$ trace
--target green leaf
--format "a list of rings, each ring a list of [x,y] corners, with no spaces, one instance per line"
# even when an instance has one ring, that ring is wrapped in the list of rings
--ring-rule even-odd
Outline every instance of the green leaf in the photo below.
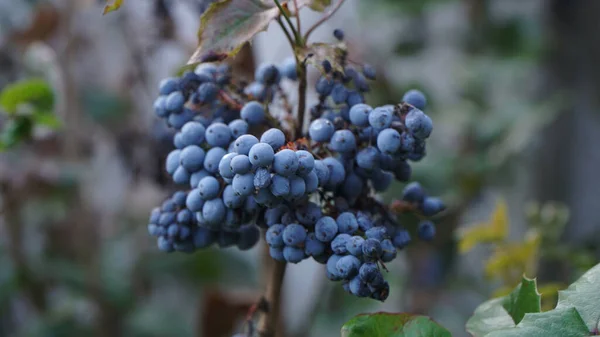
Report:
[[[115,11],[119,9],[123,3],[123,0],[114,0],[113,4],[112,5],[108,4],[105,7],[103,11],[103,15],[104,15],[110,12]],[[106,0],[109,1],[111,0]]]
[[[512,318],[517,325],[522,320],[526,313],[537,313],[541,312],[541,295],[538,293],[535,279],[529,279],[523,276],[521,283],[507,296],[505,298],[502,305]]]
[[[300,60],[305,60],[322,72],[324,72],[322,64],[324,60],[329,60],[334,70],[342,72],[344,71],[342,64],[343,58],[346,56],[347,52],[344,44],[313,43],[305,48],[296,50],[296,54]]]
[[[557,305],[557,309],[568,307],[575,307],[583,319],[589,331],[594,331],[598,326],[600,318],[600,263],[587,272],[565,290],[559,292],[559,296]]]
[[[487,301],[477,307],[473,315],[469,319],[466,324],[466,330],[475,337],[481,337],[485,336],[491,332],[494,331],[507,328],[514,327],[515,323],[504,307],[505,298],[501,297]]]
[[[36,112],[33,116],[33,120],[35,124],[36,125],[43,126],[55,130],[53,129],[58,129],[61,125],[61,121],[59,120],[57,116],[50,112]]]
[[[250,41],[256,34],[267,29],[268,25],[279,16],[280,12],[273,1],[265,0],[221,0],[214,3],[203,13],[198,34],[198,47],[187,63],[192,64],[203,62],[211,62],[225,59],[236,54],[246,42]],[[331,0],[297,0],[299,9],[308,5],[319,9]],[[284,6],[290,1],[280,1]]]
[[[52,110],[54,102],[54,95],[51,87],[44,79],[30,79],[11,84],[5,87],[0,94],[0,106],[10,115],[15,114],[19,105],[25,103],[29,103],[39,110]]]
[[[30,119],[21,117],[15,119],[11,119],[7,121],[0,133],[0,151],[2,151],[12,147],[25,140],[30,138],[31,136],[33,125]]]
[[[359,315],[354,317],[343,326],[341,332],[342,337],[451,337],[450,332],[436,323],[426,316],[422,316],[406,314],[381,313]]]
[[[561,308],[542,313],[529,313],[525,315],[523,319],[516,327],[508,329],[495,331],[484,336],[487,337],[578,337],[590,336],[590,333],[584,321],[575,308]]]

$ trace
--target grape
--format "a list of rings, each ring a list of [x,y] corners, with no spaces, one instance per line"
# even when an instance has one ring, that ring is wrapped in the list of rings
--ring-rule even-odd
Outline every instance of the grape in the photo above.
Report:
[[[353,79],[355,87],[361,92],[368,92],[370,89],[370,87],[365,76],[361,73],[356,73],[356,74]],[[362,95],[361,98],[362,100]]]
[[[294,151],[289,149],[285,149],[276,153],[274,157],[273,166],[273,170],[278,174],[284,176],[290,176],[296,172],[299,167],[299,161]]]
[[[351,234],[358,230],[358,223],[356,218],[355,215],[349,212],[344,212],[337,217],[336,221],[338,225],[338,229],[339,233],[347,233]]]
[[[255,173],[254,178],[254,186],[256,189],[260,189],[267,188],[271,183],[271,175],[268,169],[264,168],[258,168]]]
[[[349,130],[339,130],[335,131],[330,141],[330,148],[334,151],[342,153],[347,153],[352,151],[356,149],[356,139],[353,133]]]
[[[320,77],[317,82],[315,88],[317,93],[324,96],[328,96],[331,92],[335,84],[335,83],[332,79],[325,77]]]
[[[338,232],[338,226],[335,220],[328,216],[326,216],[319,219],[316,223],[315,228],[315,232],[316,238],[322,242],[331,242],[336,236]]]
[[[237,246],[240,250],[247,250],[255,246],[258,242],[260,238],[260,233],[258,228],[254,225],[245,225],[247,226],[242,226],[238,232],[239,234]]]
[[[358,225],[360,230],[364,232],[365,232],[374,226],[370,218],[364,213],[359,211],[356,215]]]
[[[283,240],[287,246],[299,246],[304,243],[307,234],[306,229],[302,226],[298,224],[291,224],[286,226],[283,235]]]
[[[301,176],[305,176],[313,170],[315,161],[313,156],[310,152],[302,150],[296,151],[296,155],[298,159],[299,166],[297,170],[297,174]]]
[[[393,244],[391,240],[387,239],[386,239],[382,241],[381,242],[382,251],[381,260],[384,262],[389,262],[393,261],[396,257],[397,253],[396,248]]]
[[[381,241],[388,237],[387,231],[385,227],[373,227],[365,232],[366,237],[370,239],[374,239],[378,241]]]
[[[180,91],[176,91],[171,93],[166,97],[165,106],[166,110],[173,112],[182,110],[184,106],[185,102],[185,99],[183,95]]]
[[[290,193],[287,199],[286,200],[292,201],[296,201],[304,195],[306,191],[306,185],[304,179],[300,177],[296,176],[293,176],[289,178],[290,184]]]
[[[393,238],[392,242],[394,246],[398,249],[401,249],[405,247],[410,243],[411,239],[410,234],[405,230],[401,230],[397,231]]]
[[[341,280],[342,278],[338,271],[336,267],[338,261],[344,256],[338,255],[334,255],[330,256],[326,264],[327,277],[333,281]]]
[[[419,239],[426,241],[430,241],[434,238],[436,230],[435,231],[435,226],[431,221],[425,220],[426,221],[421,221],[418,226],[417,233]]]
[[[173,141],[174,146],[178,149],[181,149],[185,147],[185,145],[183,142],[182,134],[179,132],[174,136]]]
[[[285,137],[284,133],[280,130],[279,129],[271,128],[262,134],[260,141],[260,142],[269,144],[275,151],[285,145]]]
[[[249,152],[250,163],[256,167],[266,167],[272,164],[275,154],[273,148],[269,144],[265,143],[258,143],[253,145]]]
[[[202,215],[205,220],[209,224],[218,224],[225,219],[226,209],[222,199],[216,198],[211,200],[205,201],[204,205],[202,209]]]
[[[331,97],[333,101],[337,104],[341,104],[345,102],[348,98],[348,92],[344,86],[342,84],[338,83],[339,84],[335,84],[331,92]]]
[[[381,130],[387,128],[391,125],[393,113],[392,109],[385,107],[377,107],[371,111],[368,118],[370,126],[371,126],[375,129]]]
[[[374,147],[370,146],[358,152],[356,159],[356,165],[364,169],[371,170],[376,168],[379,166],[380,158],[380,153],[378,149]]]
[[[169,113],[166,108],[166,96],[160,96],[154,101],[153,106],[155,113],[157,116],[162,118],[167,117]]]
[[[294,57],[289,57],[284,60],[281,64],[279,68],[279,73],[280,71],[281,75],[289,79],[294,81],[298,79],[297,74],[296,61]]]
[[[272,258],[277,261],[283,262],[287,260],[286,259],[283,254],[283,248],[278,248],[270,247],[269,249],[269,253]]]
[[[412,151],[408,155],[408,159],[414,161],[420,161],[426,154],[425,142],[423,141],[419,141],[415,140],[414,146]]]
[[[393,154],[397,152],[401,145],[401,138],[399,133],[395,130],[390,128],[386,128],[380,132],[377,138],[377,146],[379,150],[383,153],[388,154]]]
[[[164,252],[170,252],[174,251],[174,248],[172,244],[166,237],[162,236],[158,238],[157,243],[158,249]]]
[[[258,101],[252,101],[243,106],[240,112],[241,118],[246,121],[250,125],[258,125],[264,122],[265,116],[265,111],[263,107]]]
[[[305,258],[305,254],[303,249],[295,247],[287,246],[286,245],[283,249],[283,255],[286,261],[292,263],[298,263],[304,259]]]
[[[209,82],[205,82],[207,83],[202,83],[199,87],[197,91],[200,103],[210,103],[214,101],[217,97],[219,92],[219,88],[216,84]]]
[[[319,184],[319,179],[317,175],[315,170],[313,169],[309,174],[304,177],[304,179],[306,187],[306,193],[312,193],[316,191],[317,191]]]
[[[445,209],[445,206],[441,199],[434,197],[426,197],[423,201],[423,202],[420,208],[424,216],[433,216],[442,211]]]
[[[250,84],[244,89],[244,93],[252,98],[262,102],[266,100],[268,95],[267,89],[264,84],[258,82],[254,82]]]
[[[178,80],[177,78],[166,78],[162,80],[161,80],[159,84],[159,94],[162,95],[168,95],[177,90],[179,85]]]
[[[165,227],[167,226],[176,220],[176,216],[174,212],[165,212],[164,214],[163,212],[159,218],[158,225]]]
[[[389,285],[386,281],[382,286],[375,290],[371,296],[372,298],[383,302],[384,301],[386,300],[389,294]]]
[[[242,196],[248,196],[254,192],[254,173],[247,173],[242,175],[236,174],[233,179],[232,186],[235,193]]]
[[[245,199],[244,197],[236,193],[233,188],[232,185],[227,185],[223,191],[222,198],[224,203],[226,207],[232,209],[236,209],[241,207],[244,205]]]
[[[198,191],[203,200],[207,200],[214,199],[219,193],[220,189],[220,185],[217,179],[211,176],[207,176],[200,180],[198,187]]]
[[[316,238],[314,233],[309,233],[306,238],[305,245],[304,244],[305,250],[305,254],[308,256],[317,256],[321,255],[325,252],[326,246],[325,244],[318,240]]]
[[[212,123],[206,130],[205,137],[207,142],[210,146],[217,147],[227,147],[231,140],[231,131],[228,126],[223,123]]]
[[[335,29],[333,32],[334,37],[340,41],[343,41],[345,36],[344,31],[340,29]]]
[[[200,145],[204,141],[206,129],[200,122],[190,121],[183,126],[181,130],[181,139],[184,146],[195,145]]]
[[[376,71],[374,67],[368,64],[364,64],[363,67],[363,73],[365,77],[371,80],[375,80],[376,78]]]
[[[367,284],[362,281],[359,277],[353,277],[349,282],[349,289],[352,294],[359,297],[367,297],[371,295],[371,292]]]
[[[333,135],[335,131],[334,124],[333,126],[332,122],[326,119],[315,119],[310,125],[309,130],[309,134],[311,139],[317,142],[325,142],[330,140]]]
[[[344,279],[349,279],[357,275],[361,264],[360,260],[356,257],[351,255],[341,257],[336,264],[336,268],[340,276]]]
[[[378,259],[381,255],[383,251],[382,248],[381,243],[380,241],[373,238],[369,238],[364,242],[363,247],[363,255],[367,258],[371,258]]]
[[[207,152],[204,161],[204,166],[205,170],[209,172],[214,174],[218,172],[219,164],[222,158],[226,155],[226,151],[222,148],[218,147],[214,147]]]
[[[180,158],[181,150],[176,149],[170,152],[166,159],[166,170],[169,174],[173,175],[179,166],[180,162]]]
[[[308,202],[305,206],[298,207],[295,213],[296,217],[300,223],[306,226],[311,226],[315,225],[318,220],[322,217],[322,212],[320,206],[312,202]]]
[[[193,212],[197,212],[201,211],[204,204],[204,201],[200,194],[199,190],[198,189],[194,189],[188,193],[186,200],[186,206],[189,210]]]
[[[247,155],[239,154],[234,157],[231,161],[230,166],[231,171],[235,174],[245,174],[251,171],[252,167],[252,165],[248,156]]]
[[[362,237],[358,236],[353,236],[347,243],[346,250],[347,248],[348,253],[357,257],[361,257],[362,255],[362,248],[365,240]]]
[[[183,184],[188,183],[190,176],[189,172],[184,168],[180,165],[175,171],[173,175],[173,181],[177,184]]]
[[[237,154],[233,153],[229,153],[222,157],[222,158],[219,163],[218,170],[219,174],[223,177],[225,178],[232,179],[236,173],[232,171],[231,163],[234,157],[238,156]]]
[[[181,165],[189,172],[194,172],[198,171],[202,169],[205,157],[205,153],[203,149],[196,145],[188,145],[181,151],[180,156]]]
[[[331,72],[333,67],[332,66],[331,62],[328,60],[324,60],[321,62],[322,68],[323,66],[323,71],[328,74],[329,73]]]
[[[285,177],[277,174],[273,176],[271,181],[270,190],[274,196],[279,197],[284,197],[290,194],[290,181]]]
[[[345,177],[345,171],[344,167],[337,159],[330,157],[323,159],[323,164],[325,164],[329,171],[329,177],[327,185],[335,187],[344,181]]]
[[[232,137],[236,139],[242,135],[246,134],[248,132],[249,126],[247,122],[241,119],[237,119],[232,121],[228,124],[228,126],[231,132]]]
[[[260,82],[266,85],[270,85],[277,84],[281,77],[279,70],[275,65],[269,64],[262,64],[255,70],[255,79]]]
[[[423,140],[429,137],[431,133],[433,128],[433,124],[431,118],[418,109],[413,109],[405,116],[405,125],[412,134],[416,138]]]
[[[402,99],[402,101],[411,105],[418,109],[423,110],[425,109],[427,101],[425,96],[421,91],[414,89],[407,91],[404,95]]]
[[[258,204],[271,208],[276,206],[280,204],[281,200],[276,197],[271,191],[269,188],[264,188],[259,190],[255,196],[255,199]]]
[[[286,227],[284,225],[280,224],[274,224],[267,230],[265,239],[267,243],[270,247],[281,248],[282,248],[285,244],[283,240],[283,232]]]
[[[359,270],[359,276],[362,281],[368,283],[375,279],[378,275],[382,275],[378,267],[377,263],[373,262],[364,262],[366,263],[362,264]]]
[[[348,252],[346,247],[347,247],[348,242],[351,240],[351,236],[348,234],[341,233],[343,234],[338,234],[331,242],[331,247],[332,249],[335,254],[345,254]]]
[[[372,185],[374,190],[378,192],[382,192],[388,189],[391,184],[393,180],[393,174],[390,173],[385,171],[377,170],[379,171],[375,171],[372,180],[371,179]]]
[[[373,109],[369,105],[365,104],[356,104],[351,107],[349,111],[349,116],[351,123],[357,126],[365,126],[369,125],[369,115]]]
[[[158,226],[152,223],[151,223],[147,225],[148,233],[152,236],[158,236]]]
[[[422,203],[425,197],[425,192],[419,182],[412,182],[405,186],[404,190],[403,191],[402,199],[405,201],[413,203]]]
[[[322,160],[316,160],[314,164],[314,170],[317,176],[319,181],[319,185],[324,186],[322,185],[328,184],[327,183],[329,179],[329,169],[326,165]]]

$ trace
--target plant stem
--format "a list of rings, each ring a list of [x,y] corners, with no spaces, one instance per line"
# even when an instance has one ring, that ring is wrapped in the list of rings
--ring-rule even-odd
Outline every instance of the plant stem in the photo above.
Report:
[[[294,48],[295,44],[294,41],[282,21],[281,18],[277,18],[277,21],[281,28],[288,40],[292,48]]]
[[[322,24],[332,17],[341,6],[344,2],[346,0],[339,0],[335,6],[328,12],[318,21],[312,26],[310,27],[304,36],[304,41],[307,41],[311,33]]]
[[[295,133],[295,139],[301,136],[304,129],[304,124],[306,105],[307,76],[307,70],[306,63],[302,60],[296,60],[300,63],[297,68],[299,73],[298,100],[298,110],[296,118],[297,121]]]
[[[266,288],[265,299],[268,304],[268,309],[266,313],[262,315],[258,323],[258,332],[260,337],[274,337],[280,315],[281,292],[286,266],[286,262],[282,262],[271,260],[271,265],[269,269],[269,275]]]
[[[279,9],[281,14],[285,19],[289,26],[294,36],[296,44],[299,44],[301,40],[301,36],[295,28],[287,13],[282,6],[279,1],[280,0],[274,0],[275,3]]]
[[[296,24],[297,28],[298,36],[301,36],[302,34],[301,24],[299,8],[297,0],[293,0],[294,5],[296,13]]]

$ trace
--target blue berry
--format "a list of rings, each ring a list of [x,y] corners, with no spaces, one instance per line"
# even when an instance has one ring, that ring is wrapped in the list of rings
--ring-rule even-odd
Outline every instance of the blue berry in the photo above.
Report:
[[[269,228],[266,233],[265,239],[267,243],[270,247],[281,248],[285,245],[285,244],[283,240],[283,233],[286,227],[284,225],[280,224],[275,224],[270,227]]]
[[[290,180],[285,177],[278,174],[277,174],[273,176],[271,181],[270,190],[273,195],[277,197],[284,197],[290,194]]]
[[[210,173],[216,174],[219,170],[219,164],[221,160],[227,153],[223,148],[218,147],[214,147],[207,152],[204,161],[204,169]]]
[[[350,108],[351,107],[352,107],[359,104],[363,104],[364,103],[364,99],[361,93],[353,90],[349,90],[351,91],[348,91],[348,94],[346,102]]]
[[[406,185],[403,191],[402,199],[405,201],[413,203],[422,203],[425,197],[425,192],[420,183],[416,182],[413,182]]]
[[[271,175],[268,169],[264,168],[258,168],[255,173],[254,178],[254,186],[256,189],[260,189],[267,188],[271,183]]]
[[[373,227],[373,224],[370,218],[364,213],[359,211],[356,216],[358,225],[360,230],[364,232],[365,232]]]
[[[154,101],[153,105],[154,111],[157,116],[162,118],[166,117],[170,114],[169,113],[166,108],[166,96],[160,96]]]
[[[241,118],[246,121],[250,125],[259,125],[264,122],[265,118],[265,111],[261,103],[256,101],[252,101],[245,104],[241,110],[240,113]]]
[[[247,155],[239,154],[234,157],[231,161],[230,165],[231,171],[235,174],[245,174],[251,171],[252,167],[252,165],[248,156]]]
[[[247,122],[241,119],[237,119],[232,121],[228,124],[228,126],[231,132],[232,138],[236,139],[242,135],[246,134],[248,132],[249,126]]]
[[[333,187],[337,186],[343,182],[345,178],[346,173],[344,167],[340,162],[340,161],[334,158],[328,157],[323,160],[323,164],[325,164],[329,171],[329,177],[327,185]]]
[[[313,193],[313,192],[317,191],[319,184],[319,179],[317,175],[315,170],[313,169],[309,174],[304,177],[303,177],[305,182],[306,188],[306,193]]]
[[[359,277],[354,277],[349,281],[348,285],[350,293],[358,297],[368,297],[372,295],[371,291],[366,283],[362,281]]]
[[[177,184],[185,184],[189,182],[190,176],[189,172],[183,167],[179,166],[175,171],[173,175],[173,181]]]
[[[316,239],[316,237],[314,233],[309,233],[306,238],[304,246],[304,250],[306,255],[309,256],[319,256],[323,254],[325,252],[326,246],[324,243]]]
[[[327,261],[326,266],[327,276],[330,280],[335,281],[341,280],[342,278],[338,271],[336,267],[338,261],[344,256],[340,255],[337,255],[337,254],[329,257]]]
[[[185,103],[185,99],[183,95],[180,91],[176,91],[171,93],[166,97],[165,106],[166,110],[173,112],[177,111],[181,111],[183,108]]]
[[[322,242],[328,243],[332,241],[336,236],[338,232],[338,226],[335,220],[328,216],[326,216],[321,218],[316,222],[315,227],[315,234],[316,238]]]
[[[256,167],[266,167],[272,164],[274,159],[275,154],[273,148],[269,144],[265,143],[258,143],[253,145],[249,152],[248,156],[251,163]]]
[[[204,205],[202,209],[202,215],[205,220],[208,224],[217,224],[221,223],[224,219],[226,214],[226,209],[222,199],[216,198],[211,200],[205,201]]]
[[[213,102],[217,97],[219,92],[219,88],[216,84],[209,82],[205,82],[207,83],[202,83],[197,90],[199,102],[204,104]]]
[[[357,275],[361,264],[360,260],[356,257],[351,255],[341,257],[336,264],[336,268],[338,272],[342,279],[346,279],[347,280]]]
[[[385,106],[383,107],[378,107],[372,110],[369,116],[369,124],[375,129],[381,130],[387,128],[391,125],[393,114],[393,109]]]
[[[249,134],[245,134],[237,138],[234,143],[234,150],[239,154],[248,155],[252,147],[260,141],[254,136]]]
[[[338,232],[341,233],[347,233],[351,234],[357,231],[358,229],[358,223],[356,218],[355,215],[349,212],[343,212],[345,213],[341,213],[337,218],[336,221],[338,225]]]
[[[168,95],[177,90],[179,85],[178,80],[177,78],[166,78],[162,80],[161,80],[159,84],[159,94],[162,95]]]
[[[418,238],[425,241],[429,241],[433,240],[434,237],[436,232],[434,223],[432,222],[427,220],[425,221],[421,221],[418,226],[417,231]]]
[[[423,140],[429,137],[433,129],[433,123],[430,117],[418,109],[413,109],[405,116],[405,125],[409,130],[415,138]]]
[[[299,162],[298,158],[295,153],[295,152],[289,149],[285,149],[276,153],[274,157],[273,166],[273,170],[278,174],[285,176],[290,176],[296,172],[299,167]]]
[[[395,233],[395,234],[392,241],[393,245],[398,249],[402,249],[408,245],[410,243],[411,239],[410,234],[405,230],[400,230]]]
[[[356,150],[356,139],[353,133],[349,130],[342,129],[342,130],[335,131],[330,141],[330,148],[334,151],[342,153],[347,153]]]
[[[228,126],[223,123],[212,123],[206,130],[205,137],[207,142],[210,146],[217,147],[223,147],[223,148],[228,146],[231,140],[231,131]]]
[[[196,145],[188,145],[181,151],[180,156],[181,165],[189,172],[194,172],[198,171],[202,169],[205,157],[205,153],[203,149]]]
[[[298,224],[291,224],[286,226],[283,235],[283,239],[284,243],[288,246],[301,246],[304,242],[307,236],[306,229],[302,226]]]
[[[285,145],[285,137],[284,133],[280,130],[275,128],[271,128],[262,134],[260,141],[260,142],[269,144],[275,151],[279,149],[283,146]]]
[[[359,274],[358,275],[363,282],[369,283],[372,281],[381,274],[381,272],[376,262],[364,262],[366,263],[362,264],[359,270]]]
[[[334,37],[338,40],[341,41],[343,41],[345,36],[344,31],[340,29],[335,29],[333,32]]]
[[[378,241],[381,241],[387,238],[388,238],[388,236],[387,231],[385,227],[381,227],[377,226],[379,227],[373,227],[365,232],[365,236],[369,239],[374,239]]]
[[[363,247],[363,254],[365,258],[378,259],[381,255],[383,251],[382,246],[381,248],[381,243],[378,239],[369,238],[364,242]]]
[[[375,68],[371,65],[367,64],[364,64],[363,67],[363,73],[365,77],[371,80],[376,80],[376,72]]]
[[[351,236],[348,234],[342,233],[335,236],[335,237],[331,242],[331,247],[334,253],[337,254],[345,254],[348,252],[346,247],[347,247],[348,242],[351,240]]]
[[[445,209],[445,206],[442,200],[436,197],[425,197],[422,204],[421,205],[421,210],[424,216],[433,216],[437,214]]]
[[[238,232],[239,234],[237,245],[238,249],[243,250],[241,251],[247,250],[255,246],[258,242],[260,238],[260,232],[258,228],[254,225],[247,225],[241,227]]]
[[[181,139],[184,146],[193,145],[200,145],[204,141],[205,135],[206,130],[203,124],[195,121],[192,121],[187,123],[182,127],[181,132]]]
[[[245,201],[245,197],[240,195],[235,192],[232,186],[233,185],[227,185],[223,191],[222,198],[225,206],[230,209],[236,209],[240,208],[244,205]]]
[[[358,236],[353,236],[347,243],[346,248],[349,254],[353,255],[357,257],[361,257],[362,255],[362,247],[365,241],[362,237]]]
[[[231,163],[234,157],[239,156],[235,153],[229,153],[227,154],[221,158],[220,163],[219,161],[218,171],[221,176],[225,178],[232,179],[236,173],[232,171]]]
[[[283,254],[283,248],[278,248],[270,247],[269,249],[269,253],[272,258],[277,261],[283,262],[286,261],[286,260]]]
[[[255,74],[255,79],[260,82],[266,85],[270,85],[277,84],[280,80],[281,76],[278,69],[275,65],[263,63],[256,69]]]
[[[380,153],[378,149],[374,147],[370,146],[358,152],[356,158],[356,162],[357,166],[367,170],[371,170],[378,167],[380,162]]]
[[[321,95],[326,96],[330,95],[331,92],[335,84],[335,83],[332,79],[325,77],[320,77],[317,81],[315,87],[317,93]]]
[[[348,97],[348,92],[344,85],[340,83],[336,83],[338,84],[335,84],[331,92],[331,97],[334,102],[334,103],[339,104],[345,103]]]
[[[401,145],[401,138],[399,133],[395,129],[387,128],[380,132],[377,138],[377,146],[379,150],[383,153],[388,154],[392,154],[396,153],[399,149]]]
[[[187,123],[192,120],[194,116],[194,112],[190,109],[184,108],[181,112],[177,113],[173,113],[169,115],[168,120],[168,124],[172,127],[176,129],[180,129],[182,127]]]
[[[411,105],[418,109],[423,110],[425,109],[427,101],[425,96],[421,91],[414,89],[407,91],[404,95],[402,99],[402,101]]]
[[[287,246],[286,245],[283,249],[283,255],[286,261],[290,263],[298,263],[304,259],[305,258],[305,254],[303,249],[295,247]]]
[[[285,77],[289,79],[294,81],[298,79],[297,74],[296,61],[294,57],[289,57],[284,60],[281,64],[279,68],[280,73]]]
[[[329,169],[326,165],[322,160],[316,160],[314,164],[314,170],[318,178],[319,184],[320,186],[324,186],[328,182],[329,178]]]
[[[298,159],[299,166],[297,172],[297,174],[301,176],[305,176],[313,170],[315,161],[313,156],[310,152],[302,150],[296,151],[296,155]]]
[[[220,188],[220,184],[218,180],[212,176],[207,176],[200,180],[198,187],[198,191],[202,199],[206,200],[210,200],[215,198],[219,194]]]
[[[167,157],[166,160],[166,171],[171,175],[173,175],[179,166],[180,162],[180,158],[181,150],[176,149],[172,151],[171,151]]]
[[[309,127],[309,134],[311,139],[317,142],[325,142],[329,141],[335,132],[335,128],[332,122],[327,119],[320,118],[322,119],[317,119],[312,122]]]
[[[377,170],[372,173],[374,174],[373,175],[371,181],[374,190],[378,192],[383,192],[387,190],[390,186],[393,181],[394,177],[392,173],[385,171]]]
[[[248,196],[254,192],[254,174],[252,173],[241,174],[236,174],[233,179],[232,186],[235,193],[242,196]]]
[[[365,126],[369,125],[369,115],[373,109],[372,107],[366,104],[356,104],[351,107],[349,111],[349,116],[351,123],[357,126]]]

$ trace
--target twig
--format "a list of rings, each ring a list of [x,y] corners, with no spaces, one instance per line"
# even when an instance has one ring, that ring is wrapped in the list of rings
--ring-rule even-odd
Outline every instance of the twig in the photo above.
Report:
[[[301,27],[300,13],[298,4],[297,0],[293,0],[294,6],[295,6],[296,16],[296,22],[298,35],[301,36],[302,32]]]
[[[287,38],[292,48],[294,48],[295,44],[292,38],[287,29],[283,23],[280,17],[279,18],[278,16],[277,21]]]
[[[268,281],[265,295],[266,303],[268,303],[267,311],[261,318],[258,324],[258,332],[260,337],[274,337],[280,313],[281,291],[286,267],[286,263],[273,260]]]
[[[222,90],[220,91],[219,92],[219,98],[231,107],[238,110],[242,109],[243,106],[227,93],[226,91]]]
[[[280,0],[274,0],[275,3],[279,9],[281,14],[281,16],[283,16],[290,27],[291,30],[294,36],[294,40],[296,43],[300,43],[300,35],[296,29],[294,27],[287,13],[282,6],[279,1]]]
[[[307,84],[306,63],[301,62],[297,68],[299,71],[299,83],[298,90],[299,94],[298,105],[298,110],[296,118],[297,121],[295,133],[295,137],[297,138],[301,136],[304,128],[304,118],[306,107],[306,96]]]
[[[307,41],[311,33],[322,24],[332,17],[341,6],[344,2],[346,0],[339,0],[337,4],[328,12],[318,21],[310,27],[304,36],[304,41]]]

